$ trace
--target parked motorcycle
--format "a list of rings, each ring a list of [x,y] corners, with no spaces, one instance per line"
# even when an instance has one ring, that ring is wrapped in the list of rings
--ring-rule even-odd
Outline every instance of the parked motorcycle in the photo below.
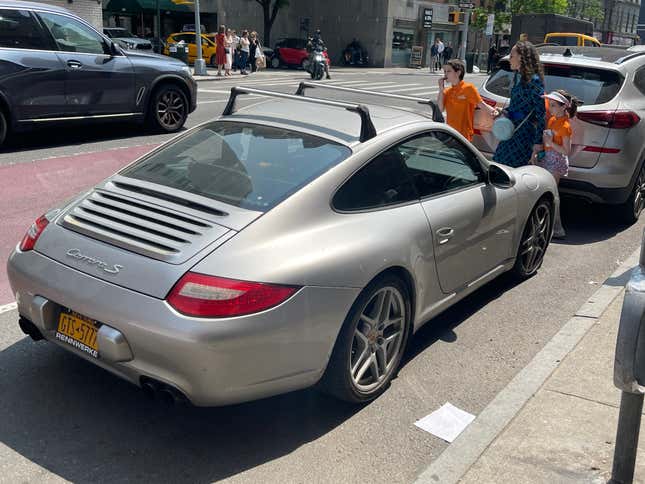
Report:
[[[355,38],[351,43],[347,45],[342,54],[342,63],[347,66],[351,65],[356,66],[369,66],[369,58],[367,50],[363,48],[360,42]]]

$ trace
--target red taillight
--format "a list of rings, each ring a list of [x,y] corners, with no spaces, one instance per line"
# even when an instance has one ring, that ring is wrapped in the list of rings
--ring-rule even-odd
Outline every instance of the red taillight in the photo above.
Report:
[[[616,154],[620,152],[620,149],[594,146],[585,146],[583,150],[583,151],[597,153]]]
[[[589,123],[613,129],[627,129],[634,126],[640,122],[640,117],[635,113],[631,111],[586,111],[577,113],[577,117],[581,120]]]
[[[179,312],[190,316],[215,318],[239,316],[258,312],[268,309],[281,303],[287,299],[297,291],[300,287],[277,285],[236,280],[187,272],[177,283],[170,292],[167,298],[168,303]]]
[[[33,249],[38,239],[49,222],[45,215],[42,215],[32,224],[23,238],[21,242],[19,247],[21,251],[28,251]]]
[[[493,100],[482,96],[482,101],[487,104],[493,107],[496,107],[497,104],[496,101]]]

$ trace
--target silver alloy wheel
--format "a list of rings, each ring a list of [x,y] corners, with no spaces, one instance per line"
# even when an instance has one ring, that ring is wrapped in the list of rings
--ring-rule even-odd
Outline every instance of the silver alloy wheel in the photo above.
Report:
[[[634,199],[633,204],[634,218],[637,219],[639,218],[641,212],[645,206],[645,164],[642,166],[634,188]]]
[[[529,274],[533,273],[540,265],[545,254],[549,242],[551,221],[549,206],[545,203],[540,203],[531,214],[520,247],[520,254],[521,266],[524,273]]]
[[[301,66],[306,72],[309,68],[311,63],[309,59],[308,58],[306,58],[301,61]]]
[[[276,69],[280,67],[280,60],[276,55],[271,61],[271,67]]]
[[[350,375],[354,385],[359,392],[370,393],[376,390],[386,382],[398,364],[400,354],[402,350],[402,342],[405,334],[406,312],[403,295],[396,287],[386,286],[377,291],[365,306],[360,316],[353,336],[349,366]]]
[[[186,112],[186,106],[183,97],[177,91],[171,90],[167,90],[162,93],[157,102],[157,116],[160,124],[165,130],[172,131],[180,128],[184,121]]]

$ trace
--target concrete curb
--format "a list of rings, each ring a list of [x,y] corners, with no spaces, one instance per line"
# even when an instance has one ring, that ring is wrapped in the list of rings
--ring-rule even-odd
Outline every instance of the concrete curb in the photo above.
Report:
[[[632,268],[638,265],[640,248],[629,256],[603,284],[581,307],[576,313],[533,359],[525,368],[520,371],[477,417],[469,427],[433,462],[418,476],[415,484],[457,483],[490,445],[541,387],[561,362],[576,346],[624,288]]]

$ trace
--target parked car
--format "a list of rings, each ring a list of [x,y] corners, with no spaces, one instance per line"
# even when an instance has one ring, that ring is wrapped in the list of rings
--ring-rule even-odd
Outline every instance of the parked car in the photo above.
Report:
[[[631,52],[626,50],[602,47],[569,47],[547,46],[538,48],[545,73],[546,92],[562,88],[582,101],[577,116],[572,120],[573,140],[577,153],[570,157],[569,175],[561,179],[560,192],[582,198],[595,202],[615,205],[618,213],[628,222],[635,222],[639,217],[645,202],[645,124],[642,120],[645,116],[645,52]],[[499,107],[507,107],[509,91],[515,76],[506,58],[500,61],[499,69],[490,76],[480,91],[487,104]],[[481,151],[494,153],[497,142],[489,130],[484,116],[477,112],[475,125],[480,134],[475,136],[473,142]]]
[[[164,55],[170,55],[170,47],[172,44],[176,44],[182,41],[187,44],[189,49],[188,58],[188,63],[194,63],[197,57],[196,32],[183,32],[169,35],[164,49]],[[202,58],[212,66],[216,66],[216,43],[206,34],[201,34],[202,52]]]
[[[596,38],[592,36],[579,33],[572,33],[552,32],[546,34],[544,38],[544,43],[551,43],[558,44],[562,46],[575,46],[600,47],[601,43]]]
[[[559,202],[554,179],[543,169],[531,166],[514,169],[491,163],[453,129],[422,114],[376,104],[361,104],[277,93],[237,87],[221,117],[201,125],[168,142],[81,195],[38,218],[8,259],[8,276],[17,302],[21,328],[35,339],[44,338],[164,399],[187,399],[200,406],[222,405],[257,399],[315,385],[346,401],[363,402],[377,398],[396,374],[409,338],[428,320],[504,272],[513,270],[521,279],[537,273],[551,238],[553,213]],[[235,111],[235,96],[260,93],[270,99]],[[377,92],[376,103],[389,95]]]
[[[309,64],[309,53],[307,50],[307,40],[296,38],[285,38],[277,41],[273,50],[273,57],[270,64],[272,68],[287,67],[300,67],[307,71]],[[323,53],[329,64],[327,52]]]
[[[147,39],[138,38],[124,28],[116,27],[112,27],[108,28],[104,28],[103,33],[122,47],[129,50],[152,50],[153,46],[151,41]]]
[[[0,114],[0,145],[4,140],[8,132],[23,131],[46,124],[68,124],[73,122],[102,121],[146,121],[154,129],[166,132],[175,132],[182,128],[189,113],[196,108],[196,84],[187,66],[181,62],[144,51],[124,51],[114,42],[77,16],[62,8],[44,4],[6,0],[0,0]]]

